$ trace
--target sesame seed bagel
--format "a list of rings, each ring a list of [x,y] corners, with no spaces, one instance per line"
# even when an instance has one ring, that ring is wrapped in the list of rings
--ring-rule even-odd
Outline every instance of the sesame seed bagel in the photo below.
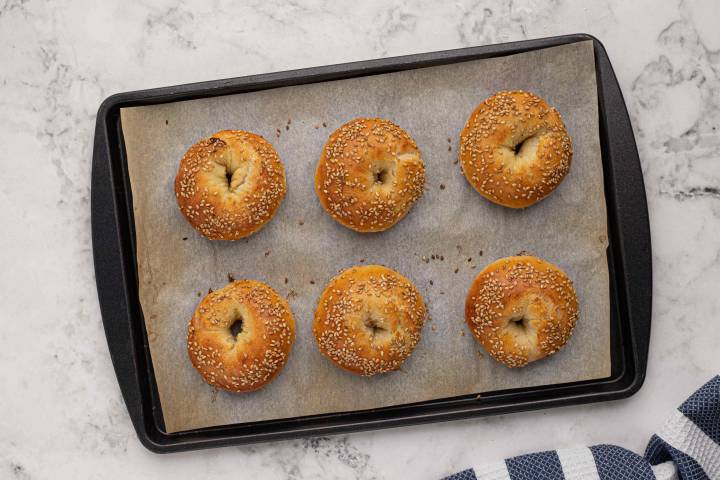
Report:
[[[346,227],[359,232],[378,232],[390,228],[406,215],[413,205],[422,195],[425,182],[425,168],[417,145],[407,132],[392,122],[377,118],[358,118],[347,123],[331,134],[324,148],[317,166],[315,178],[315,190],[324,209],[337,221]]]
[[[484,101],[474,110],[461,133],[459,154],[462,170],[467,180],[482,196],[495,203],[512,208],[524,208],[536,203],[551,193],[560,183],[569,171],[572,158],[572,143],[559,113],[536,95],[523,91],[498,92]]]
[[[420,294],[411,281],[393,270],[379,265],[354,266],[345,270],[331,280],[320,297],[315,315],[313,330],[320,351],[340,367],[353,373],[369,376],[399,369],[401,365],[417,346],[426,317],[426,307]]]
[[[236,240],[247,236],[259,230],[270,221],[283,200],[286,190],[285,172],[281,160],[272,145],[259,135],[239,130],[223,130],[192,145],[182,159],[175,180],[175,194],[180,210],[191,225],[202,235],[213,240]]]
[[[521,367],[550,355],[562,348],[570,338],[579,315],[578,301],[571,280],[557,266],[533,256],[514,256],[500,259],[492,263],[476,276],[468,293],[465,308],[466,321],[473,335],[493,358],[509,367]]]
[[[268,285],[254,280],[240,280],[229,284],[221,289],[210,293],[201,301],[189,323],[187,338],[188,351],[191,362],[208,384],[231,392],[247,392],[259,389],[271,381],[281,370],[287,361],[295,336],[295,322],[288,303]]]

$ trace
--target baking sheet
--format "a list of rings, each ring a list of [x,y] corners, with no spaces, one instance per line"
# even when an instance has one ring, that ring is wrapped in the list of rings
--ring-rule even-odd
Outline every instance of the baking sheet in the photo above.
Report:
[[[140,297],[167,432],[236,423],[380,407],[496,390],[609,377],[611,369],[606,215],[598,126],[598,111],[593,46],[587,41],[508,56],[366,77],[174,103],[121,109],[121,117],[134,205]],[[498,90],[525,89],[537,93],[561,112],[574,143],[573,165],[564,182],[547,199],[525,210],[513,210],[491,204],[474,191],[465,180],[456,161],[458,134],[477,103]],[[582,312],[573,337],[562,352],[522,369],[510,370],[488,358],[466,328],[463,313],[466,292],[474,276],[490,261],[525,250],[559,265],[575,281]],[[340,226],[323,211],[312,188],[315,165],[328,135],[345,122],[358,116],[378,116],[395,121],[415,138],[426,164],[427,182],[424,196],[401,222],[387,232],[362,235]],[[366,379],[342,371],[319,353],[310,330],[316,301],[327,281],[341,269],[360,263],[378,263],[394,268],[415,282],[427,302],[430,316],[420,343],[400,371]],[[174,198],[173,181],[180,158],[192,143],[221,129],[241,129],[257,132],[273,143],[285,165],[289,191],[275,218],[259,233],[237,242],[211,242],[198,235],[181,215]],[[229,276],[263,280],[288,298],[297,322],[297,338],[285,370],[265,389],[245,395],[217,391],[203,382],[188,360],[185,341],[187,323],[202,295],[227,283]]]

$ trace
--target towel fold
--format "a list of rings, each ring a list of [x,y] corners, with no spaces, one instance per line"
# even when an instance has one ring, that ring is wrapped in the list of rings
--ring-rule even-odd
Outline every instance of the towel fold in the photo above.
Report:
[[[716,376],[697,391],[675,411],[656,434],[652,436],[643,456],[614,445],[601,445],[549,451],[508,458],[503,462],[468,469],[445,478],[444,480],[653,480],[720,480],[720,376]]]

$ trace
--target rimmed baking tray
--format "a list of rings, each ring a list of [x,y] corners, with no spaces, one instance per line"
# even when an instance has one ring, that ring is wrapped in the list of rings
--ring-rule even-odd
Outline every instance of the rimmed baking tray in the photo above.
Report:
[[[643,180],[636,146],[626,107],[610,62],[602,44],[590,35],[577,34],[566,36],[321,67],[117,94],[105,100],[98,111],[94,143],[91,200],[93,249],[99,301],[110,353],[123,396],[135,429],[143,445],[155,452],[170,452],[313,435],[321,435],[446,420],[616,399],[630,396],[640,388],[645,377],[650,330],[652,279],[649,225]],[[120,115],[120,108],[240,93],[287,86],[364,76],[508,55],[588,40],[594,44],[598,94],[600,137],[608,217],[609,246],[607,251],[611,301],[611,376],[605,379],[499,391],[368,410],[327,414],[221,426],[167,434],[165,430],[139,300],[132,201]]]

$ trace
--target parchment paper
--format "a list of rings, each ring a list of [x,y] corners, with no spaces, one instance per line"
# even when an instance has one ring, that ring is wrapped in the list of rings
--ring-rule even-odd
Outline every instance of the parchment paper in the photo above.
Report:
[[[351,79],[168,104],[122,109],[121,116],[133,196],[139,276],[139,291],[166,428],[170,432],[225,424],[372,408],[512,388],[609,377],[610,367],[606,213],[598,129],[598,110],[593,48],[590,41],[499,58]],[[458,135],[474,106],[498,90],[525,89],[537,93],[561,112],[574,143],[574,160],[569,174],[553,195],[534,206],[520,211],[497,206],[479,196],[465,180],[456,161]],[[562,352],[522,369],[511,370],[489,359],[466,328],[463,312],[466,293],[474,276],[490,261],[525,250],[560,265],[575,282],[582,310],[573,338]],[[361,262],[385,264],[415,281],[428,305],[431,319],[424,328],[422,340],[401,370],[373,378],[358,377],[340,370],[318,352],[310,329],[317,298],[329,279],[341,269]],[[427,182],[425,195],[402,221],[385,233],[360,235],[339,225],[323,211],[312,188],[315,165],[329,133],[347,121],[358,116],[378,116],[395,121],[415,138],[426,164]],[[174,198],[173,181],[180,158],[192,143],[221,129],[241,129],[257,132],[273,143],[286,167],[288,193],[275,218],[261,232],[238,242],[211,242],[198,235],[181,215]],[[186,325],[202,295],[227,283],[227,275],[263,280],[288,297],[297,322],[297,339],[285,370],[267,387],[251,394],[232,394],[212,389],[193,369],[186,353]]]

